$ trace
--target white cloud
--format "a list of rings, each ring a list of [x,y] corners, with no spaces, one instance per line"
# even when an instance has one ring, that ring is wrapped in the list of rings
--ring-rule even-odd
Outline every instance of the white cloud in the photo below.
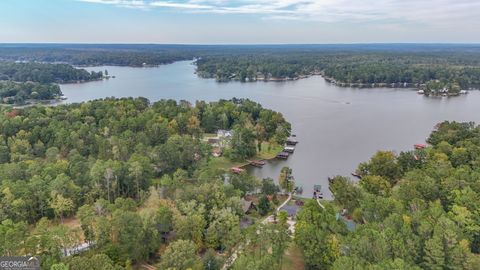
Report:
[[[435,25],[450,24],[456,22],[472,20],[480,15],[480,1],[476,0],[256,0],[138,0],[76,0],[78,1],[101,4],[107,4],[124,7],[146,9],[163,8],[174,9],[182,12],[197,13],[236,14],[256,14],[265,19],[286,20],[302,20],[328,22],[376,22],[380,21],[387,22],[414,22]]]

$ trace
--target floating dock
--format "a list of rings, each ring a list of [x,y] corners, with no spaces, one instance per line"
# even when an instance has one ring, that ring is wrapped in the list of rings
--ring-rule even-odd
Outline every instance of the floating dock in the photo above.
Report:
[[[293,145],[293,146],[297,144],[298,144],[298,140],[297,140],[293,138],[289,138],[286,140],[286,144],[289,145]]]
[[[281,152],[277,154],[276,158],[283,159],[287,159],[289,157],[289,153],[287,152]]]

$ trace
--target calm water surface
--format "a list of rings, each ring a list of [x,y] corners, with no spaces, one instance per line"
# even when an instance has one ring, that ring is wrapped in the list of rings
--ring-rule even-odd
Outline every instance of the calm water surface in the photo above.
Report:
[[[414,143],[423,143],[435,124],[444,120],[471,121],[480,122],[480,91],[473,91],[468,95],[451,98],[427,98],[407,89],[364,89],[342,88],[329,84],[318,76],[291,82],[218,83],[210,79],[200,79],[194,73],[195,67],[189,62],[179,62],[155,68],[107,67],[87,68],[95,71],[107,69],[111,75],[116,75],[115,79],[79,84],[62,85],[61,89],[68,98],[67,102],[78,102],[107,97],[132,97],[142,96],[154,101],[161,99],[187,100],[193,102],[197,100],[215,101],[219,99],[248,98],[260,103],[265,107],[282,112],[288,121],[292,123],[293,132],[299,141],[295,153],[286,161],[271,161],[261,169],[249,167],[249,172],[259,177],[270,177],[277,179],[281,168],[286,165],[291,167],[298,184],[304,187],[304,196],[311,197],[314,184],[321,184],[327,197],[330,198],[327,177],[335,175],[349,176],[359,163],[368,160],[377,150],[392,150],[399,151],[412,149]]]

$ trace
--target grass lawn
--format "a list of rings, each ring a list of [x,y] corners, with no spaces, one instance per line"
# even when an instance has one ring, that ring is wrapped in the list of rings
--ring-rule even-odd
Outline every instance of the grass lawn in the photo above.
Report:
[[[283,150],[283,146],[279,145],[272,145],[268,142],[263,142],[262,145],[262,151],[258,153],[257,154],[255,158],[256,159],[271,159],[275,157],[276,157],[277,154]]]
[[[284,255],[283,260],[282,270],[303,270],[305,269],[305,265],[304,261],[303,256],[300,250],[295,244],[296,243],[292,243],[288,249],[286,250]]]
[[[227,171],[231,169],[233,167],[238,167],[249,164],[245,161],[241,162],[231,161],[231,160],[227,158],[222,156],[217,158],[214,157],[209,161],[208,166],[213,169],[219,169]]]
[[[219,169],[227,171],[234,167],[240,167],[246,165],[248,165],[249,161],[233,161],[223,156],[218,158],[212,157],[209,162],[209,166],[214,169]],[[257,153],[256,157],[249,158],[252,160],[259,160],[270,159],[275,158],[276,155],[283,150],[283,146],[276,145],[274,146],[267,142],[262,142],[262,151]]]

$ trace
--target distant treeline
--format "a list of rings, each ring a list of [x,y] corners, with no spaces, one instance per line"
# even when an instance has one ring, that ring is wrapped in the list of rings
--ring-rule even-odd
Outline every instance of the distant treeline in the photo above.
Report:
[[[469,54],[464,52],[453,53],[441,52],[432,53],[420,52],[411,53],[381,52],[336,52],[332,53],[312,52],[277,54],[263,54],[211,56],[205,57],[197,61],[198,74],[203,77],[216,79],[220,81],[238,80],[243,81],[286,79],[296,79],[315,74],[323,75],[333,82],[343,85],[369,86],[373,84],[408,84],[409,86],[423,84],[431,80],[439,80],[449,82],[456,82],[463,88],[468,88],[480,85],[480,53]]]
[[[78,69],[68,64],[57,64],[33,62],[16,62],[0,61],[0,103],[15,104],[22,105],[31,101],[44,100],[51,100],[60,97],[62,93],[57,83],[62,83],[83,82],[97,80],[103,78],[103,72],[89,72],[84,69]]]
[[[62,62],[74,65],[109,65],[132,66],[153,66],[183,60],[196,59],[198,76],[209,78],[214,78],[219,81],[237,80],[242,81],[297,79],[314,74],[321,74],[330,81],[344,86],[376,86],[396,84],[411,86],[418,86],[433,80],[439,80],[445,83],[457,83],[463,88],[479,87],[480,83],[480,45],[446,44],[369,44],[347,45],[235,45],[216,46],[210,45],[133,45],[126,44],[118,45],[105,44],[101,45],[59,44],[0,44],[0,60],[15,60],[53,62]]]
[[[55,63],[66,63],[78,66],[97,66],[104,65],[127,66],[139,67],[144,66],[153,66],[172,63],[176,61],[186,60],[190,60],[195,57],[190,51],[171,48],[151,50],[148,46],[130,47],[120,46],[106,47],[99,45],[95,47],[65,47],[61,46],[45,47],[0,47],[0,59],[12,61],[37,61]]]

